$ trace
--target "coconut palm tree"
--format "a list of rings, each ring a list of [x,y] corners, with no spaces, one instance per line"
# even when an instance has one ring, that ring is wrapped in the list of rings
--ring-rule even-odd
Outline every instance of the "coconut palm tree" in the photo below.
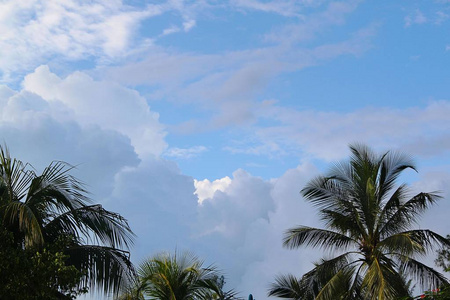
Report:
[[[211,299],[221,299],[226,300],[237,299],[234,291],[225,292],[222,290],[223,284],[223,277],[219,275],[217,269],[213,266],[204,267],[202,260],[190,253],[186,252],[180,255],[163,252],[156,255],[142,263],[137,270],[138,275],[134,283],[130,286],[125,288],[123,293],[118,299],[124,300],[145,299],[176,300]]]
[[[63,241],[63,251],[68,257],[67,264],[72,265],[84,273],[82,286],[95,287],[105,292],[118,291],[120,285],[127,277],[131,276],[132,267],[127,250],[132,243],[134,236],[126,220],[118,214],[106,210],[100,205],[93,205],[82,183],[69,173],[74,167],[62,161],[52,162],[41,174],[37,174],[31,165],[10,157],[7,147],[0,147],[0,221],[1,229],[12,233],[15,246],[19,249],[33,248],[40,249],[49,244]]]
[[[336,256],[318,261],[312,270],[298,279],[291,275],[279,276],[269,291],[269,295],[295,299],[392,299],[409,295],[409,279],[414,280],[425,289],[433,289],[448,281],[443,275],[418,260],[436,245],[448,245],[449,241],[435,232],[425,229],[411,229],[421,214],[441,197],[435,193],[419,193],[411,196],[406,184],[397,185],[396,181],[405,169],[417,170],[407,156],[392,151],[377,156],[367,146],[361,145],[350,146],[351,154],[350,161],[336,164],[327,176],[320,176],[310,181],[301,192],[306,199],[319,209],[319,214],[327,229],[300,226],[290,229],[285,233],[284,246],[292,249],[304,246],[310,246],[326,250]]]

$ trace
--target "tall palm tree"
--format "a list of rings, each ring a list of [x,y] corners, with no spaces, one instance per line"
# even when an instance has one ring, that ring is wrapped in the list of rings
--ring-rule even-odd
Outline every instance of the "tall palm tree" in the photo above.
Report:
[[[133,241],[134,236],[126,220],[118,214],[106,210],[99,205],[93,205],[82,183],[69,173],[74,167],[61,161],[52,162],[39,176],[30,165],[11,157],[6,147],[0,147],[0,222],[2,229],[12,233],[15,246],[22,249],[33,248],[40,249],[44,246],[64,239],[64,247],[63,251],[68,257],[67,263],[74,266],[84,273],[82,286],[95,287],[105,292],[118,291],[121,283],[131,276],[132,267],[127,250]]]
[[[421,214],[441,197],[434,193],[419,193],[410,197],[406,184],[397,185],[396,181],[403,171],[407,169],[417,170],[410,159],[404,155],[392,152],[377,155],[364,145],[349,146],[352,154],[349,162],[336,164],[327,176],[320,176],[310,181],[301,192],[306,199],[319,209],[319,213],[327,228],[323,229],[300,226],[287,230],[284,239],[284,246],[292,249],[304,246],[310,246],[327,250],[336,256],[318,261],[312,270],[298,279],[291,275],[279,276],[269,290],[269,295],[294,299],[392,299],[409,295],[409,280],[414,280],[424,288],[433,289],[448,281],[443,275],[416,259],[424,255],[435,245],[449,244],[448,240],[433,231],[425,229],[411,229]]]
[[[118,299],[124,300],[147,299],[174,300],[213,299],[221,299],[225,300],[237,299],[233,291],[226,292],[222,291],[223,281],[217,270],[214,266],[203,267],[203,261],[191,253],[187,252],[180,255],[163,252],[158,254],[142,263],[139,267],[137,271],[138,276],[133,284],[124,290],[122,295]]]

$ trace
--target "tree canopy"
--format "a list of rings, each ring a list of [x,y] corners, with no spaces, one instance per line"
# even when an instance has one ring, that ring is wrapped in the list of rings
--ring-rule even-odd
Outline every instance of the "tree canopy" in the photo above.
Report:
[[[4,239],[0,251],[3,259],[7,259],[8,255],[17,255],[16,260],[20,257],[24,265],[21,271],[28,268],[41,274],[36,274],[32,276],[42,276],[41,280],[52,292],[61,296],[65,290],[69,290],[69,296],[90,288],[96,288],[106,293],[118,291],[120,284],[132,275],[132,267],[127,250],[133,242],[134,236],[126,220],[118,214],[104,209],[101,205],[92,203],[82,183],[69,173],[74,167],[62,161],[53,162],[39,175],[30,164],[11,157],[6,147],[0,147],[0,231]],[[0,285],[0,298],[12,299],[5,280]],[[60,279],[69,274],[78,281],[76,289],[69,277],[60,285]],[[36,289],[31,287],[21,292],[36,295]],[[43,274],[48,271],[49,279],[45,280]],[[12,269],[15,264],[3,265]],[[2,276],[9,276],[2,271]],[[50,271],[55,267],[55,273]],[[45,264],[42,260],[48,260]]]
[[[293,299],[395,299],[401,297],[410,296],[410,280],[413,280],[426,290],[433,290],[446,283],[447,279],[439,272],[419,261],[417,257],[425,254],[436,245],[450,245],[449,241],[440,235],[430,230],[413,228],[421,214],[440,199],[439,194],[421,192],[412,195],[406,184],[397,184],[397,180],[404,170],[410,169],[417,170],[408,156],[395,152],[388,152],[378,155],[365,145],[354,145],[349,147],[352,154],[349,161],[338,163],[332,168],[327,176],[319,176],[308,183],[301,191],[306,200],[318,208],[320,217],[324,221],[326,229],[299,226],[288,230],[284,237],[284,246],[292,249],[304,246],[309,246],[328,250],[336,256],[318,261],[313,269],[299,278],[292,275],[280,275],[269,289],[269,295]]]
[[[236,293],[232,290],[226,292],[223,290],[224,278],[214,266],[204,266],[204,262],[191,253],[187,252],[181,254],[177,253],[172,254],[165,252],[161,252],[142,262],[138,268],[136,277],[134,283],[126,287],[121,295],[118,299],[122,300],[147,299],[174,300],[213,299],[224,300],[229,300],[236,299]]]

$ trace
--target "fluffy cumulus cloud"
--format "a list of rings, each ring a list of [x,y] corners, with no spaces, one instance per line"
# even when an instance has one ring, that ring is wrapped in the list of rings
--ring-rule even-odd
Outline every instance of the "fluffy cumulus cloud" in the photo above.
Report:
[[[119,212],[128,218],[132,227],[138,238],[132,253],[135,263],[159,251],[175,251],[175,249],[194,249],[190,236],[191,236],[191,225],[196,216],[197,198],[194,194],[195,190],[192,177],[182,174],[174,162],[161,159],[147,159],[138,166],[124,169],[117,173],[114,180],[114,189],[108,199],[107,204],[112,209]]]
[[[84,73],[76,72],[64,78],[60,78],[49,70],[47,66],[41,66],[25,78],[22,89],[17,91],[5,86],[0,86],[0,130],[2,141],[8,145],[15,155],[42,168],[52,160],[63,160],[79,166],[81,178],[92,186],[92,192],[99,198],[105,197],[113,187],[113,178],[121,169],[138,165],[140,159],[155,157],[162,153],[166,146],[164,129],[158,120],[158,114],[151,111],[144,98],[135,91],[104,81],[95,81]]]
[[[117,131],[129,137],[138,154],[142,156],[151,155],[159,156],[166,147],[163,126],[158,122],[159,115],[151,111],[146,101],[137,91],[123,87],[117,84],[104,81],[96,81],[82,72],[76,72],[69,75],[64,79],[51,72],[47,66],[41,66],[32,73],[26,76],[23,85],[25,90],[40,96],[48,103],[60,103],[65,106],[72,119],[84,125],[97,125],[102,128]]]
[[[305,164],[286,172],[282,177],[271,180],[266,180],[253,176],[242,170],[237,170],[231,179],[227,178],[213,182],[196,183],[198,193],[208,188],[215,190],[214,194],[202,201],[198,209],[197,239],[205,253],[214,251],[214,257],[218,264],[224,268],[228,274],[230,284],[245,294],[252,293],[257,298],[264,300],[267,287],[277,273],[284,272],[291,272],[299,274],[311,268],[311,261],[318,257],[309,251],[301,253],[287,250],[282,247],[282,240],[283,232],[288,228],[299,224],[314,225],[318,224],[313,215],[313,209],[303,201],[299,194],[302,185],[317,171],[313,165]]]
[[[133,139],[134,131],[106,117],[96,116],[96,111],[108,111],[111,117],[117,116],[118,112],[109,107],[101,110],[102,106],[117,101],[119,94],[122,101],[127,101],[128,105],[115,104],[125,113],[143,109],[146,117],[138,120],[154,131],[158,133],[157,121],[142,102],[140,96],[130,90],[104,82],[98,82],[82,73],[77,73],[61,78],[50,72],[48,68],[42,67],[26,77],[21,90],[16,91],[4,86],[0,87],[1,112],[0,133],[15,155],[42,168],[51,159],[60,159],[79,164],[81,178],[88,183],[95,199],[109,209],[119,212],[127,218],[138,237],[137,243],[132,253],[135,263],[159,250],[190,249],[222,268],[229,277],[229,285],[245,293],[252,292],[260,298],[264,298],[266,285],[277,271],[285,271],[284,266],[307,269],[311,257],[307,254],[303,262],[297,259],[299,255],[281,248],[281,238],[283,230],[300,220],[306,222],[311,214],[298,195],[298,191],[306,176],[314,172],[314,167],[306,165],[290,171],[280,179],[266,180],[251,175],[243,170],[237,170],[231,179],[227,177],[213,181],[197,181],[181,172],[175,163],[158,157],[157,153],[145,156]],[[93,110],[86,109],[90,105],[97,108]]]
[[[14,90],[4,86],[0,87],[0,134],[17,156],[43,167],[50,159],[60,159],[79,164],[81,177],[92,187],[95,199],[110,209],[119,212],[127,218],[138,237],[136,245],[132,251],[133,260],[137,262],[160,250],[190,249],[211,262],[215,262],[227,274],[229,287],[235,288],[244,295],[252,293],[259,299],[264,299],[268,285],[276,274],[289,272],[300,275],[312,267],[311,263],[321,256],[320,251],[304,249],[294,251],[282,248],[283,231],[296,225],[321,226],[313,208],[301,198],[299,192],[306,182],[319,172],[313,164],[305,163],[287,171],[279,178],[265,179],[252,175],[239,168],[231,176],[213,180],[197,180],[183,173],[173,161],[161,158],[165,145],[163,127],[142,97],[135,91],[107,81],[97,81],[79,71],[62,78],[53,73],[46,67],[41,67],[26,77],[21,90]],[[360,133],[347,129],[357,120],[366,136],[371,137],[372,127],[392,139],[408,133],[417,140],[425,134],[419,128],[425,125],[435,133],[427,138],[438,140],[447,134],[444,129],[448,127],[448,102],[432,102],[427,107],[398,111],[362,112],[345,114],[306,112],[285,109],[271,102],[254,113],[260,117],[276,119],[283,127],[263,128],[254,132],[260,136],[281,144],[280,148],[288,149],[290,144],[281,139],[301,140],[304,144],[291,146],[304,148],[316,157],[328,159],[341,159],[348,153],[339,146],[346,147],[349,131],[358,138]],[[443,190],[446,197],[449,176],[446,170],[427,167],[420,180],[414,184],[413,189],[426,191]],[[431,210],[432,215],[427,214],[421,224],[445,234],[448,229],[444,224],[436,223],[436,218],[444,218],[448,203],[444,202],[443,210]],[[119,122],[122,114],[135,115],[133,126]],[[142,127],[150,130],[149,150],[140,144],[148,135],[143,134]],[[174,151],[186,155],[200,151],[193,148]],[[408,146],[420,154],[421,149],[418,144]],[[332,144],[332,148],[323,147]]]
[[[14,91],[2,85],[0,92],[0,134],[2,140],[10,149],[13,156],[31,163],[39,172],[53,160],[61,160],[78,165],[75,174],[90,185],[93,196],[99,197],[112,190],[112,182],[114,174],[126,166],[134,166],[138,164],[139,160],[132,146],[128,137],[116,131],[103,129],[97,125],[93,124],[84,127],[70,118],[65,118],[70,114],[67,108],[60,103],[48,102],[39,96],[24,90],[20,91]]]
[[[246,295],[251,292],[258,299],[265,299],[268,286],[274,279],[275,275],[288,272],[299,276],[313,267],[312,263],[328,253],[305,247],[297,250],[289,250],[282,247],[283,234],[287,229],[300,225],[323,227],[323,223],[319,219],[314,208],[301,197],[299,192],[306,183],[320,172],[314,165],[306,163],[287,171],[279,178],[266,180],[253,176],[242,170],[237,170],[231,178],[225,178],[211,182],[196,182],[198,195],[207,190],[214,193],[207,196],[198,208],[197,226],[194,231],[198,233],[196,246],[201,245],[199,251],[203,251],[207,254],[213,252],[215,260],[228,272],[230,285],[235,287]],[[448,233],[447,223],[438,220],[445,220],[450,207],[448,199],[450,196],[446,187],[449,183],[449,175],[444,166],[440,170],[424,169],[416,180],[410,181],[411,196],[419,192],[428,192],[439,191],[444,200],[426,212],[418,227],[431,229],[444,235]],[[433,252],[425,260],[429,265],[433,266]]]
[[[280,178],[268,180],[253,176],[243,170],[234,171],[232,178],[226,177],[212,182],[202,181],[194,181],[192,177],[183,175],[173,162],[160,159],[142,162],[138,167],[131,167],[121,170],[115,177],[114,189],[107,201],[108,206],[122,212],[128,217],[133,228],[138,236],[137,244],[133,250],[134,260],[138,261],[160,250],[190,249],[210,262],[214,262],[227,276],[228,287],[235,288],[244,295],[252,292],[257,298],[264,299],[267,287],[277,273],[284,272],[299,274],[311,268],[311,262],[319,256],[309,251],[300,252],[287,250],[282,247],[283,232],[288,228],[299,224],[318,225],[313,212],[313,208],[304,202],[298,193],[301,187],[317,170],[313,165],[305,164],[288,171]],[[199,203],[199,197],[204,199]]]
[[[205,199],[212,198],[216,192],[217,191],[224,192],[228,187],[231,183],[231,181],[230,177],[226,176],[226,177],[212,181],[212,182],[207,179],[201,180],[194,180],[194,184],[196,189],[195,194],[197,195],[199,203],[201,204]]]

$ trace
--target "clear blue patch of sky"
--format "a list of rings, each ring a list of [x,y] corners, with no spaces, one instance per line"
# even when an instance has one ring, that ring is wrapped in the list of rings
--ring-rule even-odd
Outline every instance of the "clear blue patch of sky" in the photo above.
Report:
[[[266,94],[267,98],[282,99],[284,103],[289,103],[301,109],[314,109],[338,111],[350,111],[375,104],[389,107],[400,108],[418,105],[423,107],[429,100],[449,98],[448,87],[450,82],[449,69],[445,67],[450,61],[450,51],[445,51],[445,45],[442,41],[447,31],[440,28],[427,28],[428,24],[417,28],[405,28],[393,29],[393,26],[382,26],[373,44],[373,48],[358,57],[347,55],[295,72],[282,74],[270,84],[270,90]]]

